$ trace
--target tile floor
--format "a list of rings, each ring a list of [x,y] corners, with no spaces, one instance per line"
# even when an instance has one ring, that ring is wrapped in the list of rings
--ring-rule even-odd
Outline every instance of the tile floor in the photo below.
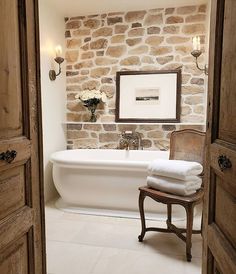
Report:
[[[193,258],[191,263],[185,262],[185,244],[175,236],[176,235],[151,232],[147,233],[143,243],[139,243],[137,239],[140,232],[140,220],[75,214],[62,212],[54,207],[54,201],[46,205],[46,226],[47,248],[47,264],[48,274],[151,274],[155,273],[162,274],[201,274],[201,235],[193,235],[193,245],[192,252]],[[157,225],[161,226],[165,226],[165,222],[149,221],[146,223],[153,226]],[[195,219],[195,226],[199,226],[200,217],[198,215]],[[184,221],[178,221],[176,225],[184,225]]]

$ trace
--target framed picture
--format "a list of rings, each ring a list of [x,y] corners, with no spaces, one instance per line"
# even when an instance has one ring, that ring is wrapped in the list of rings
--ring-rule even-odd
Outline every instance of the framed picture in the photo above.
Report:
[[[153,123],[157,122],[166,123],[176,123],[180,121],[180,103],[181,81],[181,70],[170,70],[166,71],[127,71],[117,72],[116,79],[116,122],[126,122]]]

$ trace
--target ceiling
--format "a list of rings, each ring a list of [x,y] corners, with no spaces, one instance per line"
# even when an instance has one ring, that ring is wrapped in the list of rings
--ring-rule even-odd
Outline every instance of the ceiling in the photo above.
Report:
[[[57,12],[64,16],[68,16],[68,17],[72,16],[92,14],[98,14],[107,12],[135,10],[147,9],[163,7],[172,7],[185,5],[200,4],[209,2],[209,0],[48,0]]]

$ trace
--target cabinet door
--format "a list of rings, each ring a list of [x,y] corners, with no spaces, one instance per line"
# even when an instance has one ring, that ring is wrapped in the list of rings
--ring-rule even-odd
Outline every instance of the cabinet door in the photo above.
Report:
[[[212,8],[211,37],[209,72],[209,111],[208,115],[209,123],[209,128],[207,134],[208,151],[207,162],[208,165],[205,202],[204,225],[204,232],[203,273],[211,274],[215,273],[232,274],[236,274],[236,33],[235,29],[236,21],[236,0],[214,0]]]
[[[31,0],[0,0],[0,23],[1,27],[0,44],[0,163],[0,274],[24,274],[31,273],[40,274],[45,273],[45,252],[43,196],[42,185],[42,157],[41,134],[39,70],[38,25],[37,1]]]

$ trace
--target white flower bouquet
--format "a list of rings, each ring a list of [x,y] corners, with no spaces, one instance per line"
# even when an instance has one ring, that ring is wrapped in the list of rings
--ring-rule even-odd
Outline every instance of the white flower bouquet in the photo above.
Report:
[[[102,101],[104,104],[106,101],[106,94],[103,92],[101,92],[97,90],[86,90],[81,93],[81,94],[76,96],[76,98],[81,100],[83,102],[93,99],[96,99],[100,101],[98,102]]]
[[[76,95],[75,98],[80,100],[84,105],[86,107],[91,111],[91,115],[90,122],[96,122],[96,117],[95,112],[98,104],[102,102],[102,103],[106,103],[106,98],[107,100],[106,94],[97,90],[84,90],[80,95]]]

